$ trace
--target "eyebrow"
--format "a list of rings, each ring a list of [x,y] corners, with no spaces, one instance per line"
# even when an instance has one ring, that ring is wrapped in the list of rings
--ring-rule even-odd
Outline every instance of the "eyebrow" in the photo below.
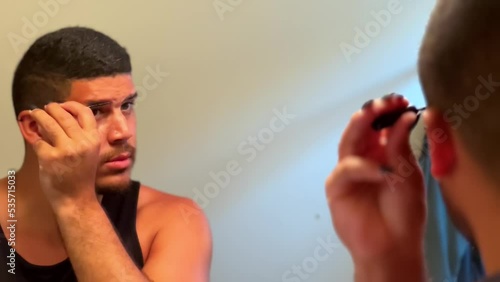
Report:
[[[86,102],[87,107],[91,108],[95,108],[107,105],[113,103],[109,100],[91,100]],[[135,92],[124,99],[123,102],[125,102],[136,99],[138,97],[138,93],[136,92]]]

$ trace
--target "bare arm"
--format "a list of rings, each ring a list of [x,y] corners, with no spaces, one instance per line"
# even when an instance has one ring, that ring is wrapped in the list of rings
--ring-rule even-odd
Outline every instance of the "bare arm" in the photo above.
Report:
[[[137,267],[131,259],[122,244],[107,216],[97,200],[83,204],[67,205],[56,208],[55,213],[68,255],[79,281],[99,282],[128,281],[150,281]]]
[[[42,190],[53,208],[64,243],[66,250],[79,281],[99,282],[126,281],[149,281],[134,264],[128,255],[107,216],[98,201],[95,190],[95,177],[99,161],[100,137],[92,111],[83,105],[75,102],[67,102],[62,104],[50,103],[42,110],[37,108],[29,113],[38,126],[38,138],[32,141],[34,150],[38,157],[39,169],[39,178]]]
[[[61,104],[51,103],[43,110],[37,109],[30,112],[31,116],[38,124],[40,137],[32,142],[39,161],[39,176],[41,187],[50,203],[56,216],[65,247],[79,281],[101,282],[118,281],[163,281],[208,282],[211,255],[211,239],[208,224],[203,213],[190,200],[180,200],[167,204],[161,199],[146,208],[150,215],[145,217],[156,232],[143,272],[137,268],[128,255],[106,214],[97,200],[95,189],[95,177],[99,161],[100,137],[92,111],[88,108],[76,102],[68,102]]]
[[[180,281],[191,282],[208,282],[212,256],[212,239],[208,221],[200,208],[191,200],[183,199],[174,204],[164,205],[152,210],[150,214],[162,219],[161,227],[154,239],[147,259],[143,270],[149,278],[156,282]]]

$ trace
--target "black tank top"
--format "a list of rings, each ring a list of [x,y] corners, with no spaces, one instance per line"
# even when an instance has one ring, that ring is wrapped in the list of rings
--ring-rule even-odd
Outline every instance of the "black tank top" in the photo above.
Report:
[[[140,183],[136,181],[132,181],[131,188],[123,193],[104,193],[101,204],[122,241],[125,248],[132,259],[141,270],[144,265],[143,257],[136,230],[136,218],[137,206]],[[15,275],[8,272],[11,268],[8,264],[10,259],[6,257],[11,254],[5,235],[0,227],[0,282],[8,282],[12,281],[25,282],[73,282],[77,281],[76,277],[69,259],[67,259],[57,264],[50,266],[40,266],[29,263],[16,253],[15,256]]]

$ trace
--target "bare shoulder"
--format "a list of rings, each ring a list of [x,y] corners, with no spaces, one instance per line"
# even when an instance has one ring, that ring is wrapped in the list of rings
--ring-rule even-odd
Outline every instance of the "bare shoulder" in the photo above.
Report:
[[[149,208],[157,205],[163,208],[167,208],[167,206],[183,203],[192,201],[189,198],[183,197],[168,193],[162,191],[146,185],[141,184],[139,196],[138,209]]]
[[[145,264],[142,270],[146,275],[159,281],[209,281],[209,275],[213,249],[211,231],[206,217],[202,209],[191,199],[167,193],[145,185],[141,185],[139,195],[136,227],[142,250]]]
[[[148,220],[150,223],[154,222],[160,225],[166,224],[179,226],[180,224],[189,225],[196,225],[200,228],[207,228],[208,221],[203,210],[193,200],[186,197],[179,196],[164,192],[146,185],[141,185],[139,196],[138,209],[138,216]]]
[[[209,223],[202,209],[191,199],[167,193],[145,185],[141,185],[138,205],[136,226],[138,235],[143,251],[143,255],[146,261],[153,261],[157,258],[161,257],[162,262],[168,261],[172,255],[172,260],[179,264],[179,259],[188,253],[199,254],[201,258],[186,258],[186,266],[188,261],[196,261],[199,259],[204,259],[204,264],[209,264],[211,259],[212,241],[212,236]]]

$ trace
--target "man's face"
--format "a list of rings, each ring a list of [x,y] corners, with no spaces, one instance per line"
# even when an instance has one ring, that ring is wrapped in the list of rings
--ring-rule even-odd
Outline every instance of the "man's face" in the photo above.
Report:
[[[75,101],[87,105],[105,102],[109,104],[93,108],[97,126],[101,138],[100,157],[96,177],[96,187],[98,192],[109,191],[124,190],[128,188],[131,180],[131,172],[135,159],[136,137],[136,118],[133,104],[137,95],[134,86],[131,75],[125,74],[112,77],[103,77],[90,80],[81,80],[73,81],[70,94],[67,101]]]

